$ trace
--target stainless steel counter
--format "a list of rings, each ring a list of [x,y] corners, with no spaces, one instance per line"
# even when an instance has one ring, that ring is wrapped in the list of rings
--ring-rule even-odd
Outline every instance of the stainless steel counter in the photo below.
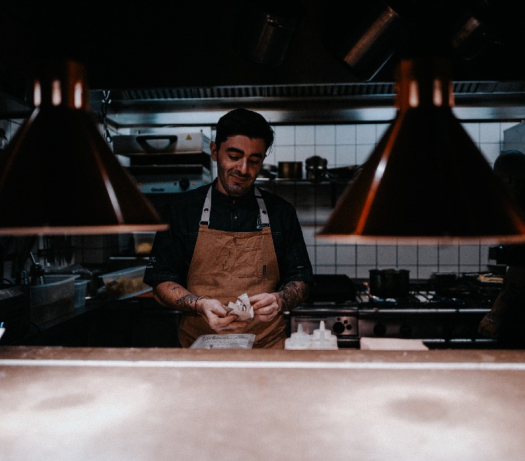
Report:
[[[525,351],[490,350],[382,351],[341,350],[334,351],[131,349],[97,349],[40,347],[0,347],[0,457],[1,461],[50,460],[230,460],[425,460],[523,460],[525,449]]]

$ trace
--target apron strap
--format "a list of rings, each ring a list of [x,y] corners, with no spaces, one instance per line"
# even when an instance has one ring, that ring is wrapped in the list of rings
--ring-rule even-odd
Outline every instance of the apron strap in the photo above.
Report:
[[[206,196],[203,208],[201,215],[200,225],[205,225],[209,226],[209,222],[211,210],[211,204],[212,188],[213,186],[211,185]]]
[[[260,217],[261,223],[263,228],[266,227],[270,227],[269,217],[267,211],[265,203],[263,199],[262,198],[260,190],[256,187],[254,187],[256,197],[260,211],[259,215]]]
[[[254,187],[255,195],[260,210],[259,214],[262,226],[263,227],[269,227],[270,225],[269,218],[264,200],[262,198],[260,190],[256,187]],[[201,215],[200,225],[204,225],[209,226],[211,210],[212,185],[211,185],[206,196],[204,203],[203,209]]]

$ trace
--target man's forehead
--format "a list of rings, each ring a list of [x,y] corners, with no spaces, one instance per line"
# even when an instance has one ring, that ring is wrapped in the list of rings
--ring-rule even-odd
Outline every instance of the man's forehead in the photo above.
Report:
[[[236,152],[249,156],[265,157],[265,144],[263,138],[249,138],[245,136],[243,137],[230,137],[220,146],[225,150],[232,152]]]

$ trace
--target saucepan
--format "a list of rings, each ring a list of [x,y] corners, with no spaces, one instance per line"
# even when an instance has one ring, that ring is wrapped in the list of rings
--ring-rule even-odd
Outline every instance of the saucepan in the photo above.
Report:
[[[375,296],[382,298],[396,298],[409,296],[409,270],[399,269],[373,269],[369,271],[370,275],[369,281],[370,293]]]
[[[302,179],[303,175],[303,166],[302,162],[290,161],[283,162],[278,162],[278,178],[295,179]]]

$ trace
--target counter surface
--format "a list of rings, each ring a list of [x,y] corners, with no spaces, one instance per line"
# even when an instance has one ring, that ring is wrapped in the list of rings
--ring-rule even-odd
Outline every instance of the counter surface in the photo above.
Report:
[[[525,351],[486,350],[384,351],[340,350],[334,351],[131,349],[125,348],[103,349],[0,346],[0,457],[3,461],[48,460],[230,460],[415,460],[523,460],[525,455]]]

